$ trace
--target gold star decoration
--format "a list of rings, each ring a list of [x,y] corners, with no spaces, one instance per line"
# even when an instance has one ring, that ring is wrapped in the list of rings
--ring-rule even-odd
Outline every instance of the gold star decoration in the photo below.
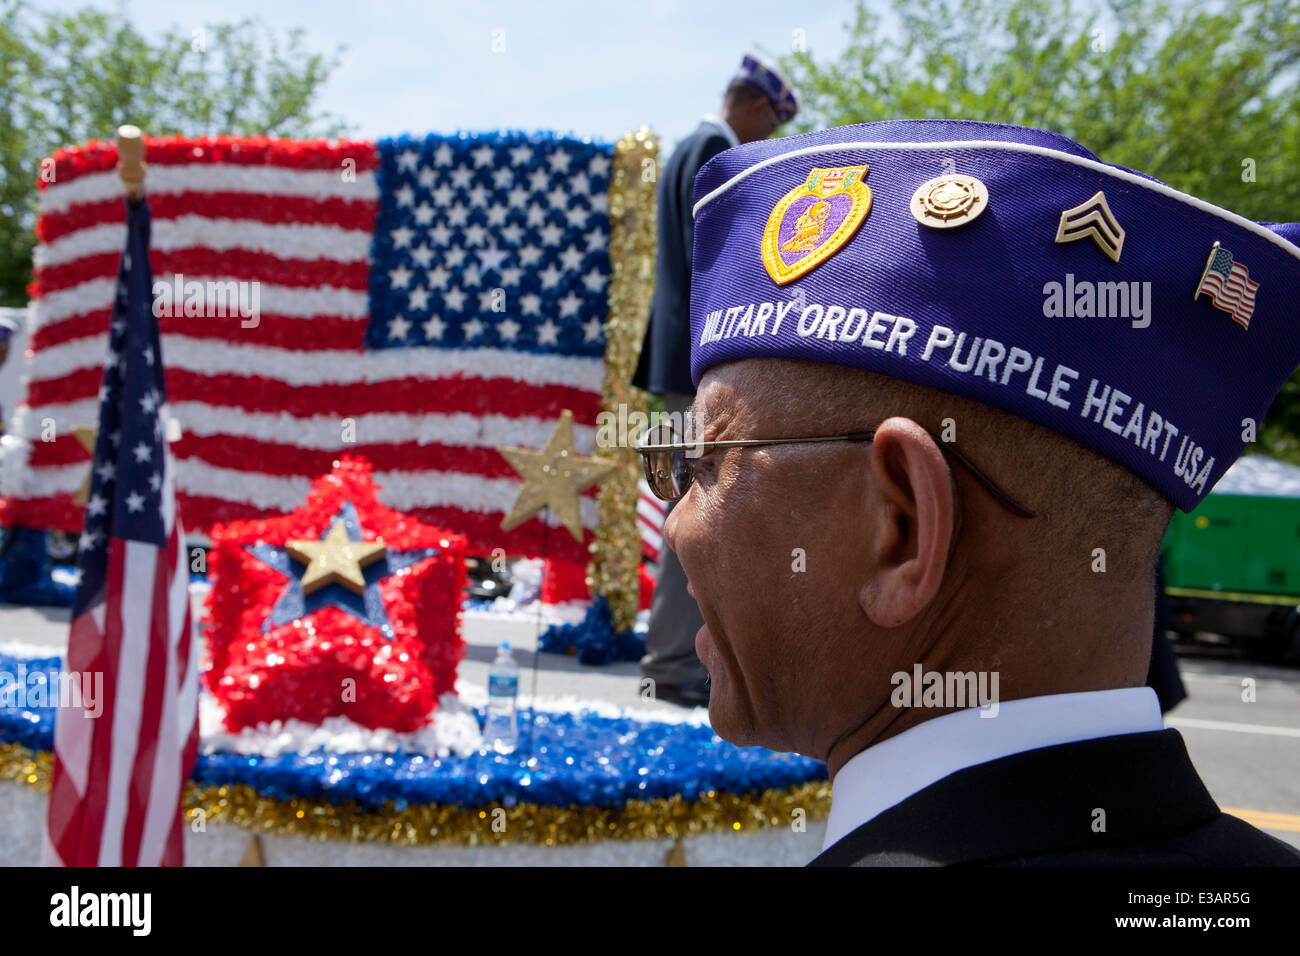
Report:
[[[524,480],[523,486],[501,525],[502,530],[508,531],[539,513],[542,508],[549,506],[577,541],[582,542],[582,528],[579,509],[579,492],[609,477],[618,466],[614,461],[597,457],[583,458],[575,454],[573,442],[573,417],[571,411],[565,409],[544,449],[540,452],[527,449],[502,447],[497,449]]]
[[[72,431],[74,436],[88,454],[94,455],[96,427],[87,425],[79,425],[73,427]],[[74,497],[74,503],[83,507],[87,503],[91,481],[91,474],[89,469],[80,488]]]
[[[288,540],[285,547],[290,556],[307,565],[301,581],[303,594],[309,594],[332,583],[336,583],[359,595],[364,594],[366,583],[361,569],[386,556],[386,545],[381,542],[354,541],[349,539],[343,520],[335,520],[325,540]]]

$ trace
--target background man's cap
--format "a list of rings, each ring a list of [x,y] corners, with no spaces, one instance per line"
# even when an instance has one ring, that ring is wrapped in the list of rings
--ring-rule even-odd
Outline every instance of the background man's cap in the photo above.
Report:
[[[790,121],[798,112],[798,103],[794,93],[778,72],[775,67],[753,54],[745,54],[733,80],[744,80],[753,84],[762,90],[772,100],[779,122],[783,124]]]
[[[1143,174],[1102,162],[1079,144],[1053,133],[1007,125],[948,120],[910,120],[867,124],[742,145],[710,159],[697,176],[691,302],[693,382],[718,363],[754,357],[787,358],[852,366],[973,399],[1055,430],[1136,472],[1187,512],[1193,509],[1244,450],[1273,401],[1300,361],[1300,224],[1256,223],[1173,189]]]

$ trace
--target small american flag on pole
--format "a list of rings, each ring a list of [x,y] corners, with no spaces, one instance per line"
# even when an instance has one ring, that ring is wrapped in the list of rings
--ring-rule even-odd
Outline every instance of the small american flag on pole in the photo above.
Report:
[[[109,866],[183,864],[182,787],[194,763],[197,747],[197,668],[188,592],[188,569],[174,493],[174,471],[167,444],[164,376],[158,322],[154,315],[149,251],[150,217],[147,203],[127,204],[127,238],[114,293],[89,489],[80,541],[67,661],[70,674],[102,674],[102,710],[94,716],[84,708],[63,708],[57,713],[45,859],[47,864]]]
[[[1194,298],[1203,293],[1209,293],[1214,306],[1230,314],[1235,321],[1247,329],[1254,308],[1255,296],[1259,283],[1250,279],[1247,266],[1235,261],[1232,253],[1216,242],[1212,248],[1206,267]]]

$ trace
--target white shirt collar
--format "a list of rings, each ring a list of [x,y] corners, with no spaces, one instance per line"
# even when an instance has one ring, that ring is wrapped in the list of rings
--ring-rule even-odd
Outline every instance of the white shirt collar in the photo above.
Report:
[[[718,126],[732,147],[740,145],[738,137],[734,131],[718,114],[710,113],[702,117],[703,121]]]
[[[864,750],[846,762],[834,778],[831,805],[823,849],[829,847],[872,818],[946,776],[971,766],[1029,750],[1106,736],[1163,730],[1163,721],[1157,697],[1148,687],[1041,696],[1001,702],[994,717],[987,708],[969,708],[934,718]]]

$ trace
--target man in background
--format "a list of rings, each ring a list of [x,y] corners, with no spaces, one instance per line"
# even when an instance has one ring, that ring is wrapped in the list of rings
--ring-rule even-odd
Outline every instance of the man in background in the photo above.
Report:
[[[690,375],[690,280],[693,233],[694,178],[701,167],[715,155],[731,147],[768,138],[781,125],[794,117],[798,107],[794,93],[771,65],[748,53],[727,87],[720,113],[704,115],[697,129],[678,144],[662,171],[658,188],[658,246],[656,280],[650,316],[633,385],[664,398],[667,410],[678,421],[695,394]],[[703,621],[693,598],[686,591],[687,581],[675,554],[664,542],[647,635],[647,653],[641,663],[642,675],[655,681],[655,698],[689,706],[708,704],[707,675],[694,650],[694,638]]]

